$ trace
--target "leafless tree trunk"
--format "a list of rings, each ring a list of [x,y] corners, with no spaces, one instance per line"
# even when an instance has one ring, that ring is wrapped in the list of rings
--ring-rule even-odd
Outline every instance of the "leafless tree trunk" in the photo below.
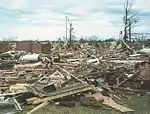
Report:
[[[133,10],[132,8],[133,4],[133,2],[132,0],[130,4],[129,1],[130,0],[126,0],[126,2],[124,6],[125,10],[125,13],[123,21],[124,23],[124,34],[123,39],[125,43],[127,43],[131,48],[132,44],[132,38],[131,35],[132,37],[131,33],[132,35],[132,30],[135,24],[138,22],[139,18],[138,19],[137,14],[138,12]]]

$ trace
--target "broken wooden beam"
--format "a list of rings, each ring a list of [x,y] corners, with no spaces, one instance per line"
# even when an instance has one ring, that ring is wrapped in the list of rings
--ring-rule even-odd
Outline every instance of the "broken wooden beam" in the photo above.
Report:
[[[46,101],[37,106],[27,113],[27,114],[31,114],[44,107],[50,103]]]
[[[84,84],[81,85],[81,84],[77,86],[70,87],[67,89],[62,89],[59,91],[54,92],[50,93],[48,97],[41,98],[35,99],[33,100],[32,98],[33,102],[32,104],[38,104],[42,103],[46,101],[49,101],[60,98],[71,95],[83,92],[95,89],[95,87],[91,85],[87,84],[82,85]],[[28,102],[30,102],[30,99],[28,99]]]
[[[55,66],[58,68],[69,75],[70,76],[74,78],[80,82],[82,83],[86,83],[72,74],[70,73],[66,70],[62,68],[57,65]]]

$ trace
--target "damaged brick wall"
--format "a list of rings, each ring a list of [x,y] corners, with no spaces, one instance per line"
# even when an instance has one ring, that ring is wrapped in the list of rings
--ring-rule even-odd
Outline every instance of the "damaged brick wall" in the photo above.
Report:
[[[50,53],[51,45],[51,43],[49,42],[44,43],[40,42],[22,42],[20,43],[21,42],[17,43],[17,47],[16,50],[21,50],[34,53],[41,53],[46,54]]]
[[[50,53],[51,47],[51,43],[48,41],[44,42],[40,42],[26,41],[23,41],[19,42],[13,42],[17,44],[16,45],[16,46],[15,50],[22,51],[24,51],[34,53],[41,53],[46,54]],[[12,42],[0,42],[0,53],[1,53],[12,50],[11,47],[11,45],[10,45]]]

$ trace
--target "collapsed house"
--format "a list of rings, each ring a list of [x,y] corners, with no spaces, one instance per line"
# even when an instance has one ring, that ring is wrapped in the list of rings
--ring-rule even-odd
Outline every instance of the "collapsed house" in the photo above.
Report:
[[[33,54],[26,51],[11,51],[5,52],[0,54],[1,60],[0,70],[1,74],[0,79],[1,80],[0,87],[1,96],[4,100],[1,102],[5,103],[5,106],[14,105],[18,111],[22,111],[21,105],[38,105],[33,109],[27,113],[30,114],[36,111],[40,108],[50,103],[59,102],[60,106],[64,101],[75,101],[83,105],[88,105],[87,101],[93,102],[94,101],[113,108],[121,112],[133,112],[134,110],[126,107],[120,104],[116,100],[124,93],[129,94],[142,94],[147,92],[150,88],[149,83],[150,77],[149,79],[150,65],[147,50],[143,53],[131,54],[127,51],[123,51],[119,49],[114,49],[112,45],[111,48],[104,48],[100,46],[95,47],[95,45],[85,44],[75,44],[75,48],[71,50],[67,50],[64,45],[55,45],[51,53],[45,54],[41,53]],[[6,100],[8,99],[14,99],[12,100]]]

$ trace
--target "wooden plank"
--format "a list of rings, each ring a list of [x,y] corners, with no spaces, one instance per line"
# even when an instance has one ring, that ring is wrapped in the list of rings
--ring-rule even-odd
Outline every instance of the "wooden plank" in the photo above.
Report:
[[[83,92],[94,89],[94,86],[88,85],[82,85],[78,87],[75,87],[63,90],[54,92],[55,93],[51,93],[48,97],[41,98],[34,100],[32,104],[38,104],[42,103],[46,101],[49,101],[60,98],[71,95],[78,93]],[[28,101],[30,101],[29,98]]]
[[[116,103],[115,101],[110,98],[106,96],[103,96],[104,101],[101,103],[103,104],[113,108],[121,112],[132,112],[135,111],[131,109]]]
[[[31,105],[34,101],[38,99],[37,97],[31,97],[33,98],[26,99],[28,105]]]
[[[50,103],[46,101],[37,106],[33,109],[26,114],[31,114],[44,107]]]
[[[0,97],[5,96],[12,96],[22,94],[25,92],[21,92],[19,93],[8,93],[0,94]]]
[[[29,68],[25,69],[27,71],[51,71],[51,69],[27,69]]]

